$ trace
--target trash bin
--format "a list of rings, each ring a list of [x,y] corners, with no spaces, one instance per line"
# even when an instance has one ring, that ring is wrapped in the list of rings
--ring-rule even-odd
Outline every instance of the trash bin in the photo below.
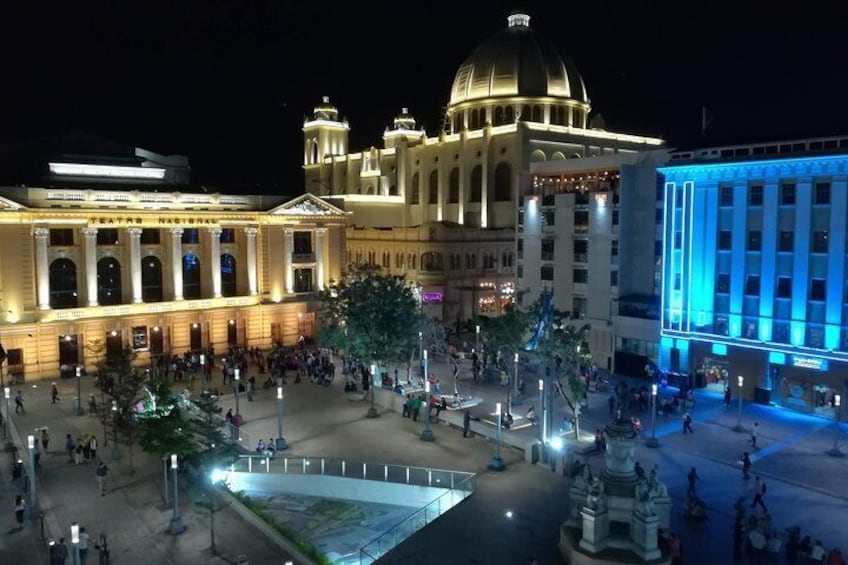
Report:
[[[755,388],[755,402],[759,404],[766,405],[770,405],[770,399],[771,389],[760,387]]]

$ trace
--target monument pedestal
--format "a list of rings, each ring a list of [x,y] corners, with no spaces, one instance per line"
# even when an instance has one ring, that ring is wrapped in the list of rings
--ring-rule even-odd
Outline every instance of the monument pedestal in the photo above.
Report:
[[[582,537],[579,544],[580,548],[591,553],[598,553],[606,549],[609,536],[609,515],[606,509],[594,509],[587,507],[581,508],[582,522]]]
[[[631,538],[633,542],[635,551],[643,560],[647,561],[661,558],[661,553],[657,545],[658,539],[658,533],[659,517],[655,515],[647,515],[640,512],[636,511],[631,522]]]

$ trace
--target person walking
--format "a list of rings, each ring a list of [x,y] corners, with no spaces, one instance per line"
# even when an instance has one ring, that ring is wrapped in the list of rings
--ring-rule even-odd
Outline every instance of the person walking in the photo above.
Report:
[[[751,442],[754,449],[757,449],[758,425],[759,426],[758,422],[755,421],[752,428],[751,435]]]
[[[683,434],[691,433],[694,434],[694,431],[691,426],[692,420],[690,413],[688,411],[684,413],[683,420]]]
[[[99,461],[98,465],[96,469],[96,476],[98,481],[100,493],[101,496],[105,496],[106,486],[106,480],[109,474],[109,470],[107,466],[103,461]]]
[[[61,537],[58,543],[51,547],[49,555],[51,565],[65,565],[69,554],[68,548],[65,542],[65,538]]]
[[[50,438],[47,431],[47,428],[42,428],[41,433],[41,438],[42,450],[46,453],[48,449]]]
[[[94,434],[91,434],[89,441],[89,447],[90,455],[91,459],[96,459],[97,446],[97,442],[96,438]]]
[[[465,409],[463,417],[463,436],[464,438],[468,437],[471,419],[470,411]]]
[[[52,383],[51,394],[51,404],[55,404],[60,401],[59,397],[59,393],[55,382]]]
[[[65,449],[68,454],[69,458],[68,462],[73,464],[76,445],[75,447],[74,441],[70,433],[66,435]]]
[[[87,555],[89,547],[90,537],[86,531],[86,527],[80,527],[79,536],[78,548],[80,560],[80,565],[85,565],[86,563]]]
[[[23,496],[17,494],[14,506],[14,510],[17,524],[19,528],[23,527],[25,504]]]
[[[751,507],[752,509],[759,505],[766,514],[768,511],[766,506],[764,503],[763,498],[767,490],[766,484],[758,475],[755,479],[755,489],[754,498]]]
[[[751,460],[748,452],[744,452],[741,460],[743,475],[743,479],[747,480],[750,479],[749,473],[751,466]]]
[[[24,408],[23,401],[22,391],[19,390],[15,397],[15,413],[25,414],[26,413]]]
[[[687,476],[688,480],[688,488],[687,495],[691,497],[696,497],[695,487],[696,481],[701,480],[694,466],[693,466]]]
[[[731,403],[731,393],[730,386],[726,384],[724,392],[724,403],[725,407],[730,407]]]

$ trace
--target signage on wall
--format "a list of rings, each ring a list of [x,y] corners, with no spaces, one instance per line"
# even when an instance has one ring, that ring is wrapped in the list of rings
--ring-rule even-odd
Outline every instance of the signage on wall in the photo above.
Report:
[[[132,328],[132,339],[133,349],[137,350],[144,349],[148,348],[148,335],[146,326],[136,326]]]
[[[425,303],[441,303],[443,300],[443,293],[430,293],[424,292],[421,300]]]
[[[800,356],[798,355],[791,355],[791,366],[801,368],[820,371],[828,371],[828,360],[820,358]]]
[[[216,218],[193,217],[169,217],[147,218],[124,216],[116,216],[112,217],[90,217],[88,225],[92,227],[101,226],[116,226],[169,225],[181,226],[184,225],[206,225],[213,226],[219,224]]]

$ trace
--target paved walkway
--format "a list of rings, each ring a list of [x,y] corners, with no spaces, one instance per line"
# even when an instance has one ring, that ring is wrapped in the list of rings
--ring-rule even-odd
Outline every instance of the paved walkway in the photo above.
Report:
[[[329,388],[305,382],[285,386],[284,431],[292,456],[324,456],[479,472],[478,494],[408,540],[381,563],[475,563],[520,565],[535,557],[540,564],[562,564],[556,545],[559,526],[568,514],[567,480],[543,466],[524,463],[522,451],[504,448],[507,471],[497,474],[486,470],[493,453],[493,444],[480,436],[465,439],[459,430],[434,422],[435,443],[417,440],[423,425],[382,409],[380,418],[364,419],[369,402],[352,400],[343,392],[341,375]],[[42,457],[41,502],[48,515],[48,535],[55,536],[76,519],[94,534],[107,533],[115,563],[169,563],[224,562],[209,555],[208,517],[181,496],[188,532],[176,538],[163,534],[171,514],[162,504],[160,467],[136,449],[136,475],[128,475],[126,448],[119,462],[107,461],[114,471],[112,490],[105,498],[97,496],[93,465],[68,465],[62,453]],[[699,390],[693,412],[695,435],[682,436],[679,416],[657,417],[658,449],[637,446],[637,457],[646,469],[656,465],[676,502],[671,525],[680,533],[687,551],[687,563],[730,563],[732,504],[738,495],[751,496],[752,481],[743,481],[736,461],[748,445],[749,436],[731,431],[736,422],[736,405],[725,409],[719,394]],[[833,424],[827,420],[754,404],[745,404],[744,423],[760,422],[760,450],[754,453],[753,472],[766,478],[769,485],[766,500],[777,528],[800,525],[805,532],[829,545],[848,546],[843,524],[848,520],[848,486],[843,479],[848,461],[824,454],[833,445]],[[29,413],[16,419],[22,433],[47,424],[53,438],[52,448],[61,449],[64,433],[95,432],[102,438],[99,422],[94,417],[72,415],[73,382],[59,382],[63,403],[50,405],[48,383],[24,390]],[[281,563],[283,557],[255,530],[226,510],[216,516],[218,548],[231,560],[243,552],[253,563]],[[239,405],[246,420],[243,430],[252,441],[277,435],[276,403],[273,390],[259,391],[254,403],[241,396]],[[693,464],[702,478],[697,491],[706,502],[711,520],[694,529],[684,525],[680,506],[686,490],[686,473]],[[582,426],[588,431],[605,424],[608,414],[606,394],[592,392]],[[494,410],[490,400],[504,395],[502,387],[460,381],[460,393],[490,398],[473,412],[477,416]],[[15,555],[28,555],[39,533],[30,525],[23,533],[3,535],[3,546]],[[448,387],[449,367],[435,362],[431,368]],[[7,533],[14,517],[11,510],[0,513],[0,528]],[[600,454],[588,458],[596,472],[603,465]],[[224,409],[235,407],[233,395],[225,395],[221,404]],[[651,433],[649,413],[642,416],[645,437]],[[91,382],[84,378],[83,397],[87,397]],[[531,441],[535,433],[533,429],[521,431]],[[2,491],[11,509],[10,492]],[[219,370],[213,383],[221,388]]]

